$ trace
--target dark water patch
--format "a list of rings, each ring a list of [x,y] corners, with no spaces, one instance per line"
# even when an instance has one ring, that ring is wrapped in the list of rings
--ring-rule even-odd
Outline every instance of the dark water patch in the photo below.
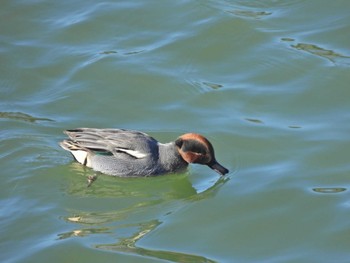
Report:
[[[233,10],[231,11],[226,11],[229,13],[233,14],[233,15],[242,17],[255,19],[259,19],[263,18],[272,14],[272,12],[262,11],[243,10]]]
[[[332,50],[326,49],[313,44],[301,43],[299,43],[295,45],[291,45],[291,47],[295,48],[295,49],[304,51],[314,55],[322,57],[327,59],[334,63],[338,62],[335,60],[338,58],[344,58],[349,59],[350,57],[345,55],[343,55]]]
[[[25,113],[19,112],[0,112],[0,118],[16,120],[31,122],[44,121],[48,121],[53,122],[54,120],[47,118],[35,117]]]
[[[292,42],[296,40],[292,38],[284,37],[286,38],[281,38],[281,40],[287,42]]]
[[[204,81],[188,81],[192,87],[193,86],[194,86],[204,91],[216,90],[220,89],[224,87],[222,84],[212,82]]]
[[[88,236],[92,234],[102,234],[111,233],[110,228],[84,228],[82,229],[78,229],[60,234],[58,236],[58,240],[60,240],[72,237],[83,237]]]
[[[259,124],[263,124],[265,123],[261,120],[252,118],[245,118],[245,120],[246,120],[253,123]]]
[[[339,193],[343,192],[347,190],[347,188],[339,187],[317,187],[312,189],[314,192],[328,194]]]
[[[252,123],[257,124],[268,124],[272,125],[272,123],[267,122],[260,119],[254,118],[244,118],[244,120],[245,120]],[[288,125],[284,126],[279,124],[278,127],[283,128],[288,127],[286,128],[293,129],[301,129],[302,127],[298,125]]]
[[[135,51],[125,52],[124,55],[135,55],[143,52],[146,50],[138,50],[140,51]]]
[[[100,52],[100,54],[105,55],[117,54],[119,52],[112,50],[106,50],[108,51],[104,51]]]
[[[236,3],[221,2],[217,3],[216,2],[217,8],[218,8],[225,12],[235,16],[244,18],[253,19],[261,19],[266,17],[272,15],[272,11],[267,11],[265,10],[267,5],[254,2],[245,1],[241,3],[234,2]]]
[[[323,58],[325,58],[333,63],[337,65],[337,64],[350,65],[350,56],[348,56],[332,50],[331,49],[327,49],[314,44],[304,43],[298,43],[294,44],[289,45],[294,49],[298,50],[303,51],[316,56]],[[285,38],[281,38],[281,41],[288,42],[293,42],[296,40],[295,39],[287,37],[283,37]]]
[[[202,84],[209,87],[213,89],[218,89],[223,87],[223,85],[214,83],[207,82],[203,82]]]
[[[126,51],[122,52],[124,51],[119,52],[114,50],[106,50],[101,52],[98,54],[105,55],[109,55],[118,54],[122,53],[121,54],[126,56],[131,55],[135,55],[143,52],[146,50],[140,50],[130,51]]]

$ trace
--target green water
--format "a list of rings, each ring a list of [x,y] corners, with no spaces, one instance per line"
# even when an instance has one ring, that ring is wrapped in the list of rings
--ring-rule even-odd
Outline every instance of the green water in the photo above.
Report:
[[[350,130],[350,1],[328,1],[94,1],[13,1],[3,0],[0,11],[0,150],[1,179],[0,194],[0,262],[288,262],[350,262],[349,134]],[[87,187],[87,177],[96,173],[72,161],[72,157],[57,145],[64,137],[62,130],[76,127],[100,127],[137,129],[148,133],[162,142],[168,142],[187,132],[197,132],[206,136],[214,145],[218,161],[231,171],[223,178],[206,167],[192,165],[186,173],[153,178],[116,178],[100,175],[91,187]]]

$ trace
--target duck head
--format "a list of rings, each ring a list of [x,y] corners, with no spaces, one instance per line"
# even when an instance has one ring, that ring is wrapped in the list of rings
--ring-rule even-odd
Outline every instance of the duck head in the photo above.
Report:
[[[212,144],[203,136],[198,134],[192,133],[188,133],[181,136],[175,141],[175,145],[176,145],[179,153],[184,160],[188,163],[196,163],[206,165],[221,175],[224,175],[230,171],[224,167],[217,162],[215,158],[214,150]]]

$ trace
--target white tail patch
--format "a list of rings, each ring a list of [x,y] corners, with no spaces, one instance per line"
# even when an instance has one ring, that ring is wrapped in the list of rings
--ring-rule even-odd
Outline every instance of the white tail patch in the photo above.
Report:
[[[73,150],[75,151],[71,151],[71,152],[76,160],[80,163],[84,165],[87,165],[87,154],[89,154],[85,151],[79,150]]]
[[[137,151],[125,149],[118,148],[118,151],[127,153],[128,154],[138,159],[141,159],[147,156],[147,154]]]

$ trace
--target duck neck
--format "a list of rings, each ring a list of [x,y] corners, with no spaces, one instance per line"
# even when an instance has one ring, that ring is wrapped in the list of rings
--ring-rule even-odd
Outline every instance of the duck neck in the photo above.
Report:
[[[188,164],[181,156],[178,151],[174,142],[170,142],[165,144],[159,143],[159,161],[164,170],[168,172],[177,172],[182,171],[187,168]]]

